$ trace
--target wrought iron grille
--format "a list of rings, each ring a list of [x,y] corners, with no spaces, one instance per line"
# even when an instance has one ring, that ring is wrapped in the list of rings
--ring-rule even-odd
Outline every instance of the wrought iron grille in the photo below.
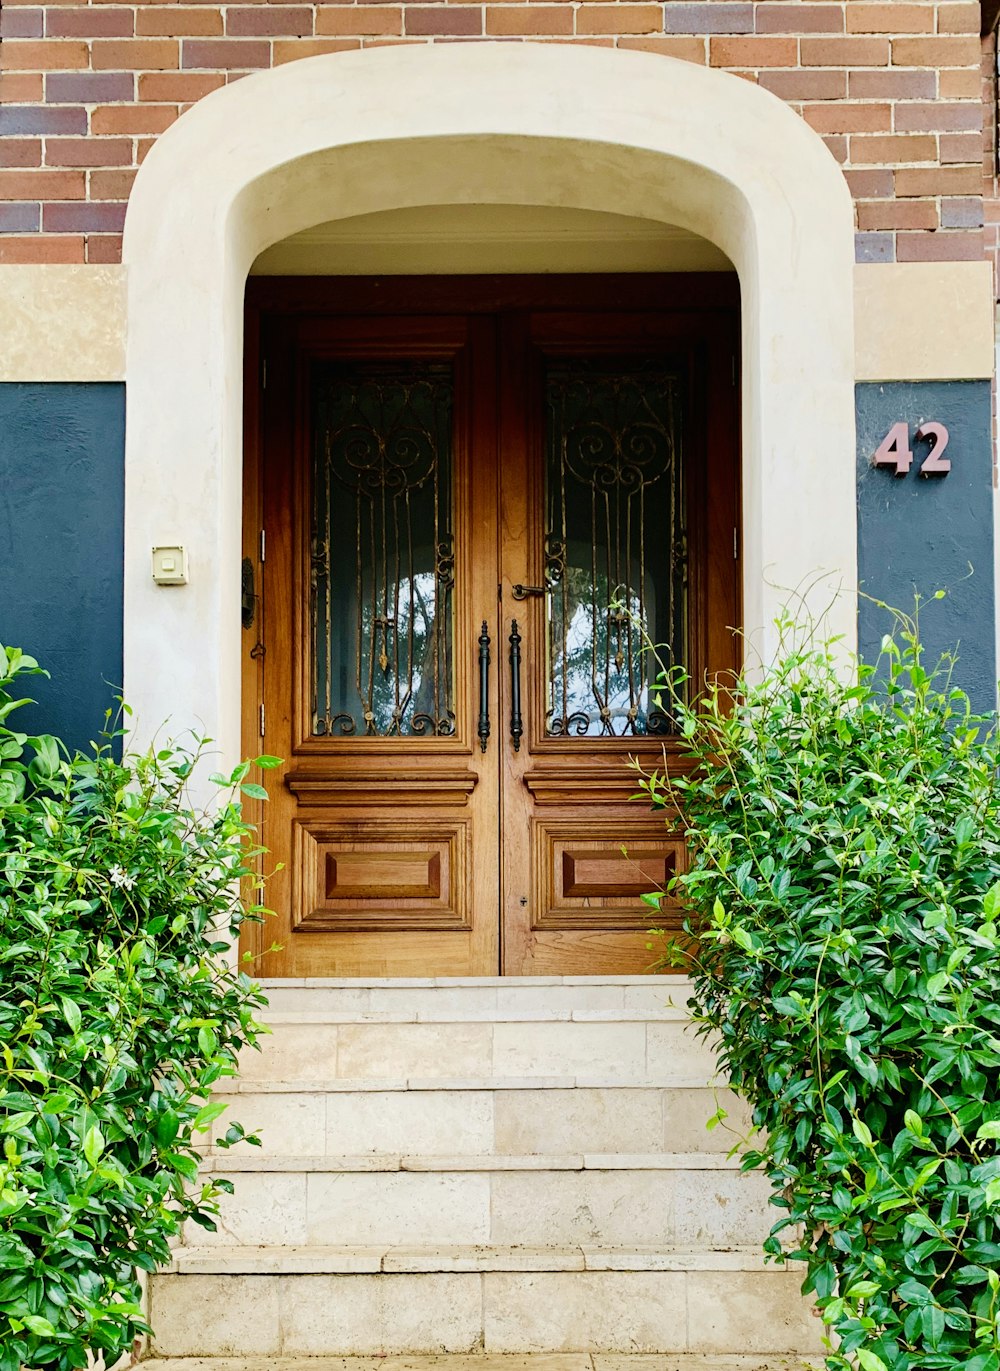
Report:
[[[453,390],[451,368],[440,364],[397,365],[322,363],[313,371],[312,622],[314,672],[313,734],[320,736],[448,735],[454,733],[453,608],[454,573],[451,449]]]
[[[586,360],[551,363],[546,376],[547,436],[545,581],[547,589],[548,710],[545,729],[550,736],[615,736],[671,733],[674,723],[651,688],[660,668],[685,664],[688,638],[686,502],[682,446],[684,381],[666,359]],[[658,649],[656,655],[643,649],[646,635]]]

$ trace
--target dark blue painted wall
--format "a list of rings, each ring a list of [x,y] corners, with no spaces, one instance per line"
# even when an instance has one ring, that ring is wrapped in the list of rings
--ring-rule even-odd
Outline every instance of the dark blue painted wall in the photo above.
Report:
[[[85,747],[97,734],[122,678],[124,446],[125,388],[119,384],[6,384],[0,384],[0,642],[24,648],[51,672],[51,679],[29,677],[30,692],[39,705],[19,711],[12,721],[23,731],[48,731],[62,736],[71,747]]]
[[[992,711],[996,704],[991,423],[990,381],[873,383],[857,386],[859,573],[862,591],[912,614],[915,592],[930,598],[938,589],[948,592],[943,600],[927,604],[921,615],[921,637],[931,663],[944,651],[958,649],[959,659],[954,678],[981,710]],[[914,461],[908,475],[897,477],[890,468],[871,466],[871,457],[893,424],[908,421]],[[912,441],[920,423],[938,420],[948,428],[951,471],[945,476],[920,477],[919,468],[931,445]],[[872,661],[891,619],[863,597],[858,608],[861,655]]]

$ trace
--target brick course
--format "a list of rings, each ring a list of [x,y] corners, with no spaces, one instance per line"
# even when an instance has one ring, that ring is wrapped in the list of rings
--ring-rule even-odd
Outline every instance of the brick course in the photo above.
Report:
[[[979,40],[979,5],[968,0],[511,0],[340,0],[311,3],[244,0],[229,5],[211,0],[92,0],[0,0],[0,262],[118,261],[124,207],[137,168],[155,140],[193,102],[246,73],[313,55],[399,42],[474,40],[482,37],[591,43],[657,53],[734,72],[788,102],[824,140],[843,169],[856,203],[859,260],[959,260],[1000,253],[1000,213],[995,175],[994,49]]]

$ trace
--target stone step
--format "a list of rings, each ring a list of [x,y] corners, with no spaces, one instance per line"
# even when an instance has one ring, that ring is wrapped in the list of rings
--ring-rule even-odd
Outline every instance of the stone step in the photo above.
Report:
[[[522,1355],[481,1353],[469,1355],[444,1355],[397,1357],[323,1357],[303,1359],[294,1357],[154,1359],[148,1363],[151,1371],[806,1371],[806,1364],[792,1353],[788,1357],[732,1356],[714,1357],[680,1354],[665,1357],[659,1354],[653,1356],[579,1353]]]
[[[777,1218],[766,1176],[728,1168],[699,1166],[585,1169],[331,1170],[321,1158],[319,1170],[237,1170],[216,1163],[216,1173],[234,1181],[234,1195],[221,1194],[218,1232],[196,1230],[199,1245],[271,1246],[326,1245],[526,1244],[530,1246],[595,1245],[679,1245],[701,1250],[761,1243]]]
[[[682,1078],[708,1085],[717,1073],[712,1047],[683,1019],[611,1019],[519,1022],[487,1018],[482,1020],[363,1022],[306,1022],[291,1014],[273,1023],[271,1035],[262,1039],[261,1050],[242,1053],[240,1067],[244,1084],[255,1081],[329,1082],[337,1080],[366,1081],[447,1078],[603,1078],[618,1082],[653,1082],[666,1084]]]
[[[673,1006],[675,1012],[684,1011],[692,989],[689,978],[673,976],[641,976],[637,977],[591,977],[517,978],[513,977],[363,980],[350,979],[262,980],[258,982],[269,999],[271,1013],[314,1010],[340,1012],[456,1013],[498,1011],[541,1015],[593,1011],[659,1012]]]
[[[245,1152],[234,1155],[223,1152],[204,1158],[200,1170],[206,1174],[266,1173],[271,1174],[311,1172],[369,1173],[386,1172],[617,1171],[699,1171],[740,1170],[740,1158],[723,1153],[663,1152],[654,1153],[520,1154],[445,1154],[407,1155],[380,1153],[318,1156],[287,1156],[275,1157]]]
[[[662,1246],[633,1247],[492,1245],[382,1246],[186,1246],[175,1249],[171,1263],[162,1270],[169,1274],[196,1275],[245,1275],[378,1274],[508,1271],[580,1272],[585,1271],[769,1271],[760,1247],[722,1250],[697,1250]]]
[[[221,1154],[227,1156],[421,1155],[594,1154],[621,1152],[729,1152],[751,1129],[749,1109],[729,1090],[681,1086],[562,1085],[543,1080],[453,1082],[442,1078],[434,1082],[399,1082],[357,1083],[358,1089],[324,1090],[321,1086],[292,1083],[248,1084],[226,1096],[230,1106],[212,1136],[220,1135],[230,1117],[261,1137],[260,1149],[242,1144]],[[726,1124],[709,1130],[705,1125],[721,1106],[727,1111]]]
[[[720,1267],[700,1270],[690,1262],[681,1270],[474,1271],[281,1274],[200,1273],[156,1275],[151,1282],[151,1322],[156,1331],[152,1352],[161,1357],[378,1356],[453,1353],[683,1353],[718,1356],[739,1347],[744,1354],[819,1353],[821,1328],[799,1293],[801,1272]]]

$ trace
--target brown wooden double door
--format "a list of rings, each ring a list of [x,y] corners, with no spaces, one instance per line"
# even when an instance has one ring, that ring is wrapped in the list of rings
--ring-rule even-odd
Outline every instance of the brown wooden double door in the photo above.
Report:
[[[646,892],[661,888],[685,858],[681,834],[636,801],[633,759],[661,767],[673,750],[670,701],[655,685],[663,668],[684,667],[695,681],[734,664],[732,627],[738,622],[736,400],[732,312],[658,307],[665,286],[538,285],[534,307],[529,283],[437,282],[428,301],[412,283],[353,283],[338,309],[318,309],[300,287],[295,309],[264,308],[251,320],[251,344],[259,322],[261,382],[248,403],[247,555],[255,573],[253,622],[245,629],[247,745],[285,759],[269,776],[263,837],[280,867],[268,890],[277,915],[262,935],[282,946],[262,959],[261,974],[296,976],[411,976],[639,973],[650,965]]]

